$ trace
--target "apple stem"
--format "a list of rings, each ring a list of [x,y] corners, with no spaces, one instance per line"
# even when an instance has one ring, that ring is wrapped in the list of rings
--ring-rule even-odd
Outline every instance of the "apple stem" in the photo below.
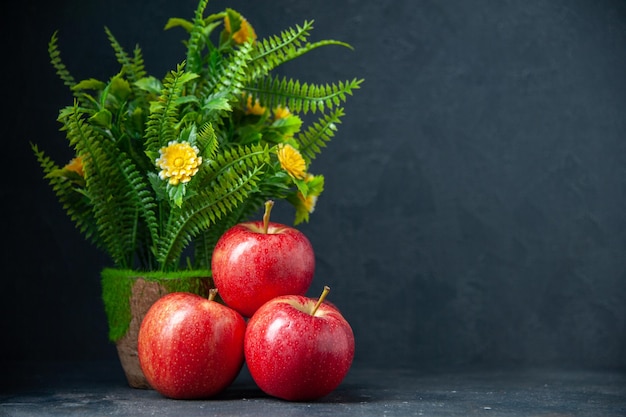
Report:
[[[326,297],[330,291],[330,287],[325,285],[323,291],[313,309],[311,312],[311,315],[314,316],[319,307],[323,302]]]
[[[210,301],[214,301],[215,298],[218,292],[219,291],[215,288],[213,288],[209,290],[209,294],[208,299]]]
[[[270,219],[270,215],[274,202],[273,200],[269,200],[265,202],[265,211],[263,217],[263,233],[267,235]]]

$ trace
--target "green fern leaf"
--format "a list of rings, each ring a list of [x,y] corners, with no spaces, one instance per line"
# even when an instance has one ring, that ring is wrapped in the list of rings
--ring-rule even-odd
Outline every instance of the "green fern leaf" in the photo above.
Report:
[[[49,42],[48,47],[48,51],[51,62],[56,71],[57,76],[58,75],[65,85],[71,88],[76,84],[74,77],[72,76],[63,62],[60,55],[60,51],[58,45],[58,31],[55,31],[52,36]]]
[[[289,28],[275,35],[262,39],[257,42],[255,51],[251,65],[253,69],[252,73],[254,78],[261,76],[266,76],[271,70],[284,63],[296,57],[297,53],[301,46],[308,38],[313,27],[313,21],[305,21],[302,26],[296,25],[296,28]]]
[[[187,43],[187,63],[189,70],[196,73],[200,73],[202,69],[202,51],[205,45],[205,39],[203,36],[203,29],[205,25],[203,16],[209,0],[200,0],[196,9],[193,21],[193,26],[191,27],[189,39]]]
[[[31,147],[43,171],[45,177],[48,181],[62,206],[79,231],[85,235],[87,239],[91,241],[98,247],[103,248],[102,242],[98,238],[96,231],[95,220],[90,206],[88,200],[80,190],[80,186],[76,182],[72,181],[68,174],[65,170],[54,163],[50,157],[49,157],[35,145],[31,143]]]
[[[216,134],[211,124],[212,123],[205,123],[199,130],[197,135],[197,139],[198,145],[201,151],[201,155],[206,159],[211,160],[215,158],[218,148],[218,142]]]
[[[345,114],[343,108],[336,108],[333,112],[323,116],[316,122],[312,123],[307,130],[299,134],[295,139],[299,144],[299,149],[303,157],[308,164],[316,157],[333,137],[337,129],[337,125],[341,123],[341,119]]]
[[[193,181],[199,181],[200,185],[194,188],[197,193],[185,200],[181,208],[173,207],[157,251],[157,261],[167,269],[177,267],[182,251],[191,241],[230,213],[237,209],[255,189],[262,173],[263,165],[269,161],[268,148],[255,147],[237,147],[222,150],[215,160],[209,162],[205,171],[196,175]]]
[[[141,50],[137,45],[134,49],[134,56],[131,58],[107,27],[105,27],[106,34],[115,53],[118,63],[122,66],[122,70],[128,80],[130,80],[131,84],[140,80],[146,76],[146,72],[144,66],[143,58],[141,52]]]
[[[313,28],[313,21],[305,21],[302,26],[296,25],[295,29],[290,28],[280,33],[258,41],[256,47],[251,63],[252,71],[252,79],[268,75],[272,70],[281,65],[308,53],[317,48],[334,45],[346,47],[352,50],[352,46],[344,42],[333,40],[324,40],[312,43],[306,42]]]
[[[354,79],[350,81],[322,85],[301,83],[297,80],[284,78],[274,77],[268,77],[247,88],[247,90],[255,95],[260,101],[263,106],[273,108],[278,106],[287,107],[294,113],[323,112],[326,110],[331,110],[345,101],[348,95],[352,95],[353,90],[358,89],[363,80]]]
[[[75,107],[74,111],[68,118],[66,123],[67,135],[71,145],[75,147],[78,154],[82,155],[84,167],[88,180],[86,184],[91,193],[84,192],[92,206],[98,234],[104,246],[116,265],[128,266],[127,254],[129,250],[126,246],[130,240],[131,236],[117,224],[117,219],[111,219],[111,206],[107,206],[113,201],[109,194],[106,168],[111,165],[103,159],[103,152],[97,144],[103,140],[98,133],[82,120],[80,110]],[[114,230],[117,225],[118,230]]]
[[[64,85],[70,88],[74,97],[84,106],[89,106],[91,100],[90,96],[83,91],[75,89],[76,85],[76,80],[71,74],[62,60],[60,50],[58,46],[58,31],[55,31],[50,40],[48,46],[48,52],[51,63],[55,69],[56,74],[62,80]]]
[[[176,71],[171,71],[164,79],[162,93],[158,100],[151,103],[149,116],[146,124],[145,139],[146,152],[154,159],[160,148],[169,142],[176,140],[177,136],[178,112],[179,99],[182,93],[185,83],[193,79],[195,74],[184,72],[184,64],[179,64]]]
[[[141,48],[139,46],[135,46],[133,54],[133,58],[131,66],[131,71],[129,75],[128,74],[129,79],[134,80],[135,82],[146,77],[147,76],[147,72],[145,68],[145,65]]]
[[[74,113],[67,119],[66,128],[70,143],[82,157],[85,171],[86,189],[91,191],[85,193],[92,207],[99,239],[118,267],[132,267],[139,240],[145,240],[146,233],[155,241],[158,231],[158,225],[154,211],[156,205],[149,191],[146,181],[127,155],[110,146],[109,139],[100,134],[83,120],[81,111],[76,107]]]
[[[203,88],[203,100],[201,108],[203,120],[218,124],[221,118],[227,116],[232,109],[229,103],[239,100],[241,94],[249,80],[247,69],[251,56],[253,46],[252,43],[244,43],[230,57],[226,62],[214,63],[213,69],[214,73]]]
[[[176,208],[172,210],[171,221],[167,226],[164,237],[165,244],[161,246],[157,260],[168,269],[177,267],[181,253],[194,237],[210,227],[235,208],[253,191],[258,180],[261,170],[259,168],[239,177],[237,183],[232,186],[227,186],[222,183],[212,191],[210,196],[199,197],[186,200],[182,208]]]

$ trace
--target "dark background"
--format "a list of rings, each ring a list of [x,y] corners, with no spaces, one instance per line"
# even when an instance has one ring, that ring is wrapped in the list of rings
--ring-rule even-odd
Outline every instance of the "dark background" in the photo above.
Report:
[[[249,18],[261,38],[312,18],[316,23],[311,39],[335,38],[353,44],[355,51],[335,47],[316,51],[284,67],[283,72],[314,83],[365,77],[365,84],[346,105],[347,116],[334,139],[310,169],[325,176],[327,185],[309,224],[301,226],[317,250],[317,273],[309,295],[316,296],[325,283],[333,288],[329,299],[340,307],[354,328],[357,344],[355,366],[417,367],[502,367],[626,368],[626,1],[548,0],[471,1],[377,0],[270,1],[214,0],[208,4],[210,13],[233,7]],[[192,18],[196,0],[172,1],[85,0],[3,2],[2,9],[2,165],[2,282],[0,290],[0,356],[6,360],[115,359],[115,347],[107,341],[105,317],[100,296],[99,272],[110,261],[81,237],[58,204],[29,148],[31,140],[61,162],[72,156],[55,120],[59,109],[71,103],[71,97],[48,62],[47,41],[58,28],[63,59],[75,78],[107,78],[119,70],[103,30],[106,24],[128,51],[140,44],[149,72],[160,77],[183,58],[183,30],[162,31],[169,16]],[[278,210],[282,221],[289,222],[292,214],[286,206]]]

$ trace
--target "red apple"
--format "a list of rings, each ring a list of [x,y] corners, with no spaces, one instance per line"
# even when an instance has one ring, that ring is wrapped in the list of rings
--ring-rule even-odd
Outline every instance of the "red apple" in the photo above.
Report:
[[[164,396],[177,399],[195,399],[213,397],[231,384],[241,370],[243,363],[243,343],[246,325],[242,316],[230,308],[213,300],[217,291],[212,290],[209,299],[190,293],[177,292],[166,295],[155,302],[144,317],[138,335],[138,354],[141,367],[150,385]]]
[[[211,268],[214,282],[222,299],[226,304],[246,317],[251,317],[258,308],[266,302],[280,295],[304,295],[308,290],[314,277],[315,263],[314,253],[311,243],[303,233],[292,227],[268,221],[273,202],[267,201],[263,221],[243,222],[229,229],[220,237],[213,251]]]
[[[355,344],[352,330],[348,322],[336,308],[322,301],[330,289],[326,286],[319,300],[297,295],[280,296],[263,305],[248,322],[244,344],[245,359],[251,376],[260,389],[267,394],[284,400],[301,401],[318,399],[332,392],[342,381],[349,371],[354,355]]]

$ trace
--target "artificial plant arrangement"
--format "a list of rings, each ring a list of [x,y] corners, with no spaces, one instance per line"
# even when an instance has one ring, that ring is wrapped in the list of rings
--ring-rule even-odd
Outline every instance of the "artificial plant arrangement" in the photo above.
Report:
[[[169,271],[185,268],[209,268],[211,248],[225,230],[260,209],[267,199],[290,201],[295,207],[295,223],[307,220],[323,188],[324,176],[309,173],[309,164],[333,136],[344,113],[341,105],[362,81],[357,79],[325,85],[309,84],[272,74],[277,67],[322,46],[348,44],[332,40],[307,42],[314,23],[309,21],[259,41],[250,23],[233,9],[204,17],[208,0],[201,0],[192,21],[172,17],[165,28],[181,27],[189,33],[185,62],[178,63],[162,80],[147,74],[140,47],[128,54],[107,28],[106,32],[121,68],[107,81],[88,79],[77,82],[61,60],[56,32],[49,43],[51,61],[58,75],[73,94],[75,103],[62,109],[58,119],[76,156],[68,165],[58,165],[34,144],[33,149],[56,195],[81,232],[109,255],[117,268]],[[320,116],[305,129],[300,114],[310,113]],[[193,260],[183,260],[182,256],[190,245],[194,248]],[[220,27],[217,43],[210,40]]]
[[[57,74],[73,94],[73,103],[61,109],[58,119],[75,156],[69,163],[58,164],[36,145],[31,145],[47,179],[66,212],[86,238],[109,255],[114,269],[172,276],[181,271],[203,271],[194,275],[209,279],[212,249],[223,232],[260,210],[267,200],[286,200],[295,207],[295,224],[307,221],[324,186],[324,178],[309,171],[310,164],[335,133],[344,113],[342,105],[363,80],[357,79],[326,84],[312,84],[275,74],[275,68],[318,48],[331,45],[351,47],[343,42],[334,40],[308,41],[314,23],[310,20],[263,39],[258,39],[252,25],[238,12],[229,8],[218,13],[205,15],[208,0],[200,0],[192,19],[171,18],[164,28],[183,28],[188,34],[185,60],[178,63],[162,79],[147,73],[140,47],[127,52],[106,27],[105,32],[121,69],[107,80],[86,79],[77,82],[61,59],[57,33],[53,34],[48,46],[51,62]],[[127,320],[121,328],[110,325],[112,340],[118,339],[128,326]],[[105,305],[110,320],[115,309],[106,306],[125,296],[118,291]]]

